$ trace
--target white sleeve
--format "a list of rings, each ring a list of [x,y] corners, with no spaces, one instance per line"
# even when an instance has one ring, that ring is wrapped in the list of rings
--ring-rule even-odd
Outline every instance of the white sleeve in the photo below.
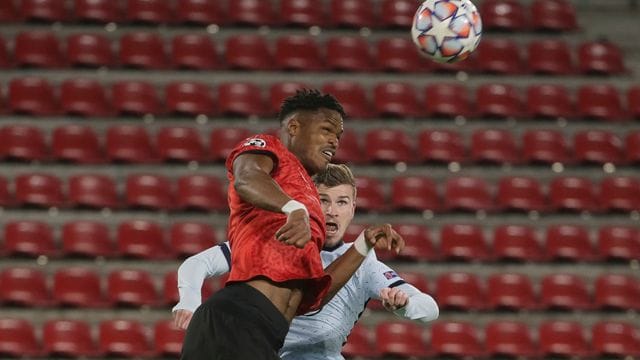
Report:
[[[178,270],[178,279],[177,281],[180,301],[174,307],[172,311],[183,309],[188,310],[193,312],[202,303],[201,294],[201,288],[206,278],[221,275],[230,271],[230,248],[228,242],[212,247],[188,258],[181,264]]]

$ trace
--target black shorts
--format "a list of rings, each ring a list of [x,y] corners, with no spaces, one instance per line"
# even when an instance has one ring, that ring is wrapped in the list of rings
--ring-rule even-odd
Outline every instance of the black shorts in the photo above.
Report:
[[[195,311],[186,332],[181,356],[181,360],[270,360],[279,359],[278,352],[282,346],[290,324],[271,302],[262,293],[250,286],[242,283],[236,283],[228,286],[215,293]]]

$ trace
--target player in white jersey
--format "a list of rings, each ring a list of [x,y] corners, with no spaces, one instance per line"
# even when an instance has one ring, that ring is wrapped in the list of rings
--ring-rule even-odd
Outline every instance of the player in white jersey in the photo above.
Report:
[[[426,322],[436,319],[439,313],[438,306],[432,297],[421,292],[413,286],[407,283],[391,268],[378,260],[372,250],[355,274],[321,310],[298,316],[293,319],[280,354],[282,360],[342,360],[341,349],[348,335],[371,298],[382,300],[384,307],[404,318]],[[353,243],[343,243],[342,238],[355,213],[356,199],[355,181],[349,168],[344,165],[329,165],[326,171],[317,175],[313,179],[317,186],[326,220],[326,241],[320,256],[325,268],[346,251]],[[201,303],[201,288],[205,278],[224,274],[230,270],[230,248],[227,242],[208,249],[185,260],[178,270],[178,287],[181,301],[173,308],[175,323],[180,328],[186,328],[193,312]]]

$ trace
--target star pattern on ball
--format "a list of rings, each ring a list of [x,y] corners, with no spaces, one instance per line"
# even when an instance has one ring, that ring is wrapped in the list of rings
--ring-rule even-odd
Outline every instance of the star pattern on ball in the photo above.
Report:
[[[425,35],[429,35],[434,37],[438,46],[442,46],[445,38],[452,37],[454,38],[458,35],[453,31],[451,30],[449,26],[453,18],[454,17],[449,17],[443,20],[438,19],[436,16],[433,16],[432,21],[433,21],[432,26],[428,31],[424,32]]]

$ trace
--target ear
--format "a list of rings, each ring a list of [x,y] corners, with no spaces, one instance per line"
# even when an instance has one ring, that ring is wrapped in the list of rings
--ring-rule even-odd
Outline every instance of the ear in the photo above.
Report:
[[[301,125],[296,115],[288,121],[287,126],[287,131],[290,137],[296,136],[300,130]]]

